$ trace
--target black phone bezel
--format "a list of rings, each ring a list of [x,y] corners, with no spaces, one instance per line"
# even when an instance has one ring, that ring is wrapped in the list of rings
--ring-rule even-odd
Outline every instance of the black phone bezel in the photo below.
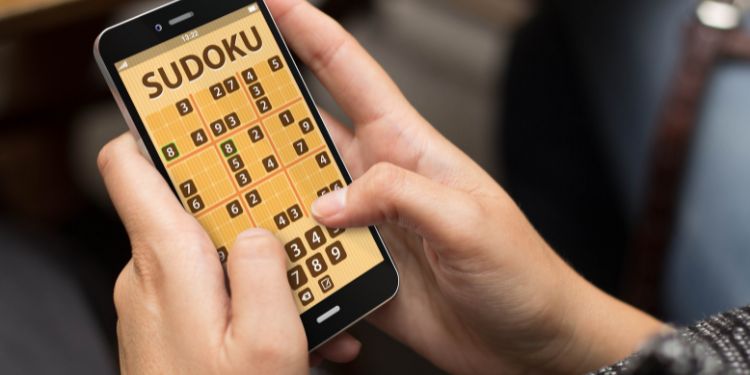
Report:
[[[289,50],[264,1],[260,0],[225,0],[210,2],[195,0],[177,0],[107,29],[100,34],[95,44],[95,55],[126,118],[137,131],[152,160],[177,197],[177,191],[166,170],[120,77],[115,64],[159,44],[179,36],[233,12],[256,3],[259,7],[308,106],[347,183],[351,184],[352,180],[338,152]],[[370,232],[384,259],[381,263],[301,315],[307,336],[309,349],[313,350],[394,297],[399,288],[399,278],[397,270],[376,227],[369,227]],[[164,26],[160,32],[155,30],[155,24],[169,25],[167,21],[188,12],[194,13],[191,18],[174,26]],[[320,324],[316,322],[316,318],[338,306],[340,311]]]

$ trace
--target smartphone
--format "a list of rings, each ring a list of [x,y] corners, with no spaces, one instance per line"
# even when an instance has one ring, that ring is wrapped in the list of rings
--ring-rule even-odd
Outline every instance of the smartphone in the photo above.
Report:
[[[94,49],[97,62],[130,128],[184,206],[205,228],[217,249],[217,257],[224,263],[231,255],[230,247],[240,232],[258,226],[274,232],[284,245],[288,261],[288,279],[312,350],[359,320],[395,296],[399,283],[398,273],[376,228],[325,228],[312,219],[310,209],[314,199],[350,184],[351,179],[294,61],[264,1],[260,0],[220,0],[216,1],[183,0],[170,3],[107,29],[97,38]]]

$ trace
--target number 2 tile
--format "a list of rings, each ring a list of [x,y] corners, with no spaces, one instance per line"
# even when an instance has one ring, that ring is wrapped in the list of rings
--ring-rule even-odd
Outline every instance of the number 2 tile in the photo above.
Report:
[[[253,190],[245,195],[245,197],[250,207],[253,208],[261,204],[262,200],[261,196],[257,190]]]

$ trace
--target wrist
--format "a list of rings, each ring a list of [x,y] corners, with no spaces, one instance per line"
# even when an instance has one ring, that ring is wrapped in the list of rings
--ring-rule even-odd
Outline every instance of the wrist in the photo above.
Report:
[[[568,267],[566,267],[570,275],[568,279],[571,287],[565,289],[565,293],[560,293],[563,299],[560,310],[563,314],[560,324],[559,338],[560,350],[556,361],[551,362],[548,371],[560,373],[587,373],[617,362],[630,356],[651,338],[661,333],[668,332],[671,328],[653,317],[609,295],[598,289]]]

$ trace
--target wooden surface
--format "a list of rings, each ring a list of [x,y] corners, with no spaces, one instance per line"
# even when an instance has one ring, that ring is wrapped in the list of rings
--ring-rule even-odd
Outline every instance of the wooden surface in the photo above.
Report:
[[[59,6],[67,3],[80,2],[80,0],[0,0],[0,20],[26,14],[31,14],[45,9]]]
[[[0,40],[19,38],[32,33],[48,31],[53,28],[84,19],[100,15],[111,10],[113,6],[123,0],[0,0]]]

